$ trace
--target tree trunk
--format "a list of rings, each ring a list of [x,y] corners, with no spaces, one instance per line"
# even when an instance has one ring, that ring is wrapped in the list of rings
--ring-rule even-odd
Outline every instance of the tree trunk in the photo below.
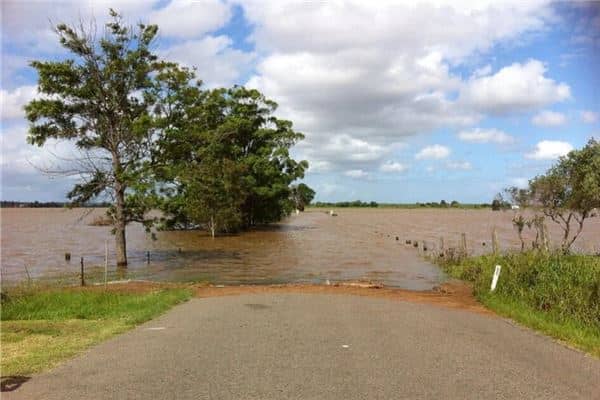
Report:
[[[211,216],[210,225],[211,234],[213,239],[215,238],[215,225],[214,218],[215,217]]]
[[[126,237],[126,223],[124,209],[125,208],[124,191],[119,183],[117,185],[115,211],[115,226],[114,224],[115,232],[116,253],[117,267],[127,267]]]

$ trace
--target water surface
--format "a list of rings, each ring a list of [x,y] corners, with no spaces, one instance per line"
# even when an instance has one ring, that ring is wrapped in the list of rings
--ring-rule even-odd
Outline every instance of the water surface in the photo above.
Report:
[[[519,242],[511,224],[512,213],[475,210],[340,209],[336,218],[318,209],[290,217],[281,223],[257,229],[237,235],[225,236],[214,239],[199,231],[156,232],[156,241],[138,224],[131,224],[127,230],[129,265],[125,276],[164,281],[206,281],[216,284],[305,283],[321,283],[328,279],[332,281],[353,280],[369,280],[407,289],[426,290],[443,281],[444,277],[437,267],[425,261],[414,247],[405,244],[405,240],[426,240],[430,251],[435,250],[442,236],[447,247],[456,245],[462,232],[467,234],[469,251],[476,254],[489,251],[492,229],[496,226],[502,248],[518,248]],[[114,242],[108,227],[89,226],[90,221],[104,212],[100,209],[9,209],[1,209],[2,222],[1,263],[3,281],[14,281],[26,278],[25,266],[33,278],[76,273],[79,269],[79,259],[83,256],[87,266],[103,265],[106,239],[109,244],[109,262],[111,274],[115,273]],[[586,251],[594,251],[600,234],[600,218],[590,221],[576,247]],[[558,238],[559,231],[550,225],[552,236]],[[65,261],[64,252],[71,252],[71,262]],[[146,252],[150,252],[150,265],[146,260]],[[531,241],[533,234],[528,232],[525,237]]]

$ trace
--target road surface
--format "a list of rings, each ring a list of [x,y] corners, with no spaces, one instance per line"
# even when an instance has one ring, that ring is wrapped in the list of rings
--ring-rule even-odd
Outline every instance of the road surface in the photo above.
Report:
[[[550,339],[497,317],[421,304],[383,299],[331,294],[267,293],[196,299],[176,307],[166,314],[129,332],[101,344],[50,372],[34,377],[15,391],[2,393],[2,399],[368,399],[600,399],[600,361],[565,347]]]

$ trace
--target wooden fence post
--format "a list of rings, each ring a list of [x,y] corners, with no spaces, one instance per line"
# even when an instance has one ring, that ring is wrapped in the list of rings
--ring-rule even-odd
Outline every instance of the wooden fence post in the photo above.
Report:
[[[82,256],[80,260],[81,270],[81,286],[85,286],[84,268],[84,259]]]
[[[497,255],[499,250],[498,239],[497,233],[497,229],[495,226],[492,231],[492,250],[494,255]]]

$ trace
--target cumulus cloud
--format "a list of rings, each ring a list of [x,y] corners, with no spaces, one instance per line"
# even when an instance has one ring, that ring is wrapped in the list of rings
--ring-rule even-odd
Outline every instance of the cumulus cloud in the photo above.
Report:
[[[531,152],[526,154],[525,157],[536,160],[553,160],[565,155],[571,151],[573,147],[570,143],[562,141],[543,140],[537,143],[534,150]]]
[[[173,45],[165,49],[161,50],[161,55],[165,58],[169,60],[178,62],[189,67],[197,67],[197,76],[207,83],[209,87],[228,86],[238,83],[240,76],[250,68],[255,57],[254,53],[237,50],[232,47],[232,40],[227,36],[222,35],[218,36],[207,36],[200,39],[190,40]]]
[[[37,95],[37,85],[26,85],[24,86],[18,87],[11,91],[0,89],[0,97],[2,101],[1,110],[1,119],[3,120],[19,118],[23,118],[25,114],[23,107]]]
[[[545,1],[472,2],[440,1],[415,5],[395,2],[310,2],[278,1],[268,6],[257,0],[241,1],[245,15],[255,28],[252,37],[258,53],[266,55],[257,61],[256,72],[247,83],[278,101],[281,115],[294,121],[298,129],[307,135],[306,142],[309,147],[319,148],[327,137],[341,134],[385,148],[409,136],[426,133],[441,127],[465,128],[482,120],[484,111],[477,104],[457,99],[457,95],[469,84],[453,71],[453,67],[470,64],[471,58],[488,50],[496,44],[513,40],[525,33],[539,31],[552,17],[552,7]],[[477,79],[489,78],[492,67],[486,66],[478,69],[473,78],[473,94],[477,93]],[[508,98],[505,102],[510,109],[519,109],[521,101],[515,106]],[[533,77],[552,81],[544,75],[545,69]],[[313,159],[326,159],[314,149]],[[516,78],[527,80],[532,77],[515,73]]]
[[[541,61],[532,59],[524,63],[515,63],[501,69],[493,75],[475,76],[470,79],[461,92],[461,100],[482,111],[494,114],[506,114],[512,112],[522,112],[569,99],[571,95],[570,88],[566,83],[558,83],[546,76],[547,68]]]
[[[370,175],[369,173],[361,169],[355,169],[353,170],[349,170],[344,173],[344,175],[350,177],[354,179],[364,179],[369,177]]]
[[[512,136],[500,130],[494,128],[488,129],[477,128],[470,130],[465,130],[458,133],[458,138],[462,141],[476,143],[483,143],[510,144],[515,142],[515,138]]]
[[[406,171],[408,168],[407,166],[399,162],[393,161],[388,161],[386,162],[380,166],[380,171],[384,172],[389,173],[397,172],[398,173]]]
[[[327,165],[330,169],[335,168],[347,168],[353,165],[366,165],[379,162],[391,149],[343,134],[339,135],[334,135],[318,142],[318,145],[311,145],[303,142],[302,146],[305,150],[303,154],[310,162],[315,163],[322,166]]]
[[[532,119],[532,123],[537,126],[548,127],[557,127],[565,124],[567,120],[566,116],[560,112],[556,112],[545,110],[535,115]]]
[[[151,12],[148,17],[148,22],[159,25],[161,34],[166,36],[170,36],[182,38],[193,38],[217,29],[226,24],[232,15],[231,6],[220,0],[177,0],[171,2],[164,7]]]
[[[451,151],[449,148],[438,144],[433,144],[435,145],[427,146],[420,150],[414,157],[418,160],[437,160],[446,158],[450,155]]]
[[[591,124],[597,122],[599,119],[599,114],[596,112],[591,111],[587,110],[585,110],[581,112],[581,120],[585,123]]]
[[[471,170],[472,166],[470,162],[466,161],[450,161],[446,163],[446,167],[449,169],[454,170]]]

